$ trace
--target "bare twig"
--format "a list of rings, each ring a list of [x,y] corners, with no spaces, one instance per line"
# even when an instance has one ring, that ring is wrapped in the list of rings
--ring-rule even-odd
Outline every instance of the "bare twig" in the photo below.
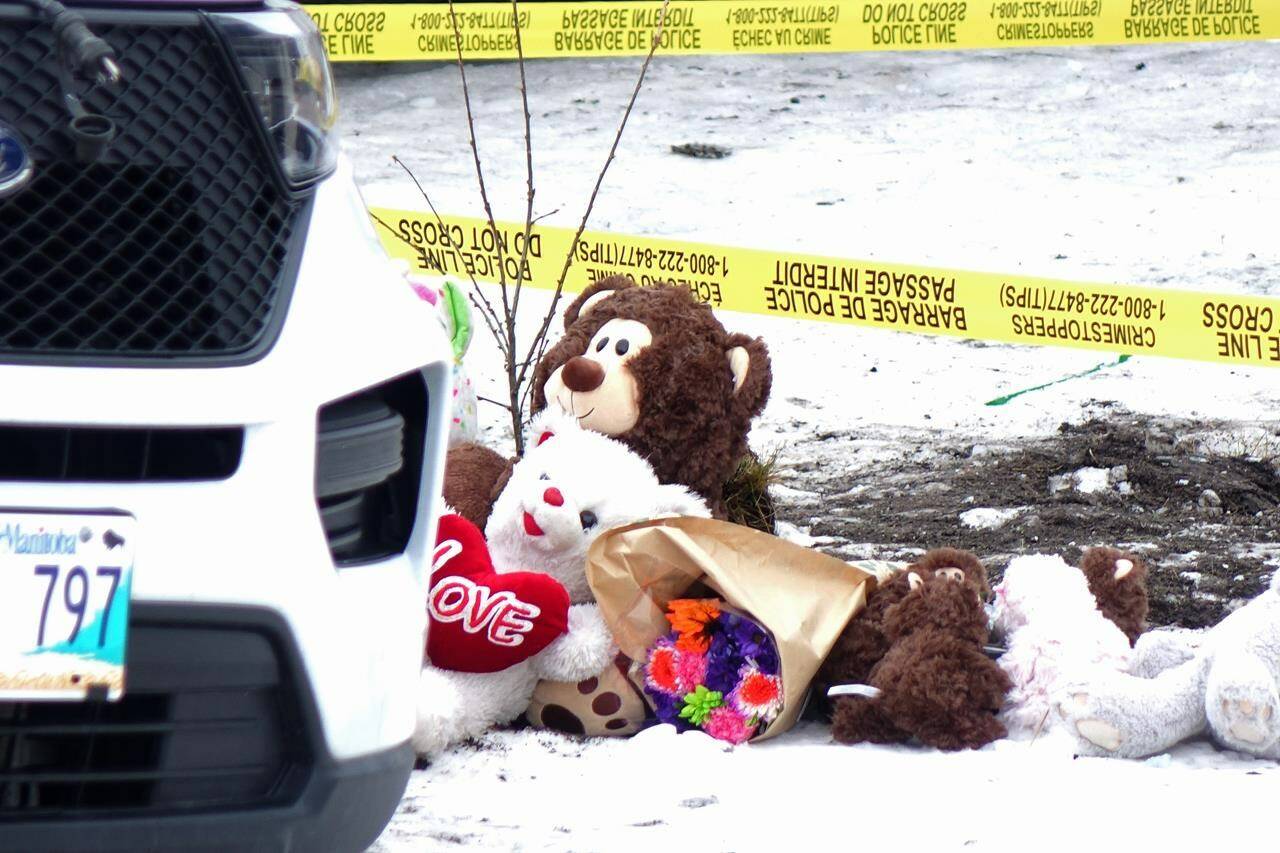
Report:
[[[501,348],[503,344],[503,340],[497,327],[483,309],[474,294],[469,294],[469,298],[484,320],[491,333]],[[369,211],[370,216],[381,226],[406,245],[414,249],[420,248],[415,244],[406,238],[390,225],[371,211]],[[438,269],[443,275],[448,271]],[[475,289],[479,292],[478,284]]]
[[[520,77],[520,87],[524,120],[527,182],[527,205],[524,235],[524,242],[516,272],[512,312],[513,316],[517,313],[520,299],[529,247],[530,233],[534,221],[533,212],[535,192],[533,178],[533,169],[531,135],[531,121],[519,15],[518,0],[512,0],[516,48]]]
[[[560,208],[555,208],[553,210],[538,216],[533,219],[533,223],[535,224],[539,222],[552,216],[560,211]]]
[[[1040,735],[1044,728],[1050,712],[1047,710],[1035,728],[1030,744],[1033,745]]]
[[[416,248],[415,244],[406,238],[390,225],[370,210],[368,210],[369,215],[377,223],[402,242],[411,247]]]
[[[459,71],[468,126],[470,141],[479,189],[488,224],[494,237],[498,259],[499,275],[504,313],[508,318],[511,317],[505,272],[505,252],[502,237],[497,228],[485,183],[476,137],[474,120],[462,52],[462,39],[453,0],[449,0],[449,12],[455,35],[457,54],[457,66]],[[508,360],[514,357],[514,347],[512,346]]]
[[[484,311],[476,297],[476,293],[468,293],[469,300],[476,308],[481,315],[495,340],[498,344],[500,351],[503,351],[504,343],[499,326],[494,323]],[[509,357],[504,351],[504,357]],[[475,290],[479,291],[478,286]]]
[[[533,211],[535,195],[530,107],[521,29],[519,0],[511,0],[524,124],[527,185],[523,240],[509,291],[506,265],[508,248],[498,228],[487,192],[478,145],[474,118],[463,57],[461,30],[453,0],[449,0],[449,12],[457,45],[457,60],[477,181],[489,228],[495,242],[501,297],[501,314],[485,295],[472,270],[466,269],[474,290],[469,297],[495,339],[504,358],[508,382],[509,403],[480,396],[476,398],[506,410],[510,413],[517,455],[523,454],[523,415],[533,389],[531,370],[543,356],[548,344],[548,334],[579,244],[610,166],[614,159],[623,134],[661,39],[670,0],[663,0],[649,49],[604,163],[598,176],[556,284],[552,301],[522,361],[517,360],[517,322],[521,293],[527,282],[527,271],[533,225],[558,212],[559,208],[535,218]],[[396,157],[395,161],[412,179],[433,214],[442,233],[447,233],[447,228],[426,191],[408,167]],[[386,223],[374,216],[380,225],[414,248],[419,248]]]
[[[522,384],[531,365],[537,364],[544,354],[548,341],[548,331],[563,291],[563,286],[576,254],[576,248],[585,229],[597,197],[610,165],[614,159],[628,120],[637,99],[653,57],[659,45],[670,0],[664,0],[653,35],[650,48],[642,65],[639,76],[615,136],[608,156],[597,179],[584,214],[572,241],[561,273],[557,282],[552,302],[521,366],[517,384]]]
[[[520,89],[524,120],[527,185],[527,204],[522,246],[515,274],[514,292],[508,323],[509,345],[512,355],[507,361],[508,385],[513,432],[517,456],[522,456],[524,448],[522,414],[524,409],[521,397],[521,378],[526,374],[525,365],[520,366],[520,377],[518,379],[514,354],[517,346],[516,337],[516,323],[530,245],[535,195],[531,135],[531,122],[518,0],[512,0],[513,22],[520,80]]]
[[[391,160],[402,169],[415,185],[435,219],[440,232],[445,233],[447,229],[443,220],[426,190],[413,172],[398,156],[393,154]],[[472,285],[478,287],[478,283],[473,273],[467,270]]]
[[[521,392],[521,397],[519,405],[522,413],[527,409],[534,384],[533,378],[531,377],[528,382],[525,383]]]

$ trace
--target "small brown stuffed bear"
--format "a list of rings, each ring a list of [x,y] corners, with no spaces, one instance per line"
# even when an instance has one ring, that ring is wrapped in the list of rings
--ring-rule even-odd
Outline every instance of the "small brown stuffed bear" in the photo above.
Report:
[[[977,748],[1006,735],[1006,727],[996,717],[1012,684],[998,665],[984,654],[983,647],[989,637],[987,618],[979,592],[959,567],[939,567],[927,578],[913,571],[905,572],[909,592],[885,611],[882,630],[891,647],[870,675],[869,684],[879,692],[874,698],[844,696],[836,699],[832,731],[837,742],[899,743],[914,737],[926,745],[945,750]]]
[[[613,276],[591,284],[564,310],[564,335],[548,350],[537,366],[533,378],[533,412],[555,406],[574,416],[585,427],[620,440],[652,465],[661,483],[685,485],[707,501],[714,515],[723,518],[723,486],[747,452],[750,424],[767,403],[772,379],[769,355],[762,339],[727,332],[707,305],[696,300],[687,287],[672,283],[638,286],[629,277]],[[449,451],[443,492],[447,502],[482,528],[495,492],[494,481],[510,463],[479,445],[464,445]]]
[[[1148,599],[1146,584],[1148,570],[1144,562],[1137,555],[1106,547],[1096,547],[1085,550],[1079,567],[1086,577],[1100,612],[1117,626],[1128,638],[1132,646],[1147,627]]]
[[[958,568],[984,601],[990,592],[985,568],[973,553],[953,548],[937,548],[929,551],[918,561],[877,587],[871,595],[866,605],[845,628],[822,667],[817,680],[820,686],[847,684],[866,684],[874,667],[887,653],[890,643],[884,632],[884,621],[888,609],[905,598],[910,590],[908,574],[913,572],[925,580],[932,576],[937,569]]]
[[[951,548],[929,550],[920,560],[878,587],[871,595],[865,607],[849,624],[838,639],[821,670],[817,682],[821,688],[843,684],[866,684],[873,668],[888,652],[889,642],[882,631],[886,610],[904,598],[909,589],[906,574],[913,571],[927,579],[939,567],[960,567],[985,601],[990,593],[986,571],[973,553]],[[1080,565],[1101,612],[1126,634],[1132,644],[1145,629],[1148,612],[1146,581],[1148,568],[1138,555],[1111,548],[1097,547],[1085,551]]]

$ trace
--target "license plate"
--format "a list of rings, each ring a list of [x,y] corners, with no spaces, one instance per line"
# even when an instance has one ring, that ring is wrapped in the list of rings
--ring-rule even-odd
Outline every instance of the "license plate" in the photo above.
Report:
[[[120,699],[124,689],[125,652],[136,521],[132,516],[117,514],[65,514],[0,511],[0,700],[53,700]]]

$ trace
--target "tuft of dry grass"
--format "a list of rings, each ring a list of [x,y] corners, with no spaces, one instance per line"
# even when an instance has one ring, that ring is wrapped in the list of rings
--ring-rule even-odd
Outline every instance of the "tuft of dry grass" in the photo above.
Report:
[[[778,480],[778,452],[774,450],[761,455],[753,451],[740,461],[735,471],[725,485],[724,498],[728,521],[746,526],[771,534],[775,533],[776,509],[768,488]]]

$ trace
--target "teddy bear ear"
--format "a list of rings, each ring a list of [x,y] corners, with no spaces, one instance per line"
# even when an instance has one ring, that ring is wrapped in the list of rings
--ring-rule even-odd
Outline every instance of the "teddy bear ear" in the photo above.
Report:
[[[736,333],[729,336],[727,343],[726,356],[733,381],[734,407],[743,409],[750,418],[762,411],[768,398],[772,382],[771,363],[766,345],[762,339]]]
[[[636,286],[635,282],[629,277],[617,275],[601,279],[591,284],[566,308],[563,319],[564,327],[567,329],[580,318],[585,316],[602,302],[619,292]]]
[[[552,438],[582,431],[581,427],[574,418],[555,408],[541,410],[530,421],[526,428],[526,447],[531,449],[539,447]]]

